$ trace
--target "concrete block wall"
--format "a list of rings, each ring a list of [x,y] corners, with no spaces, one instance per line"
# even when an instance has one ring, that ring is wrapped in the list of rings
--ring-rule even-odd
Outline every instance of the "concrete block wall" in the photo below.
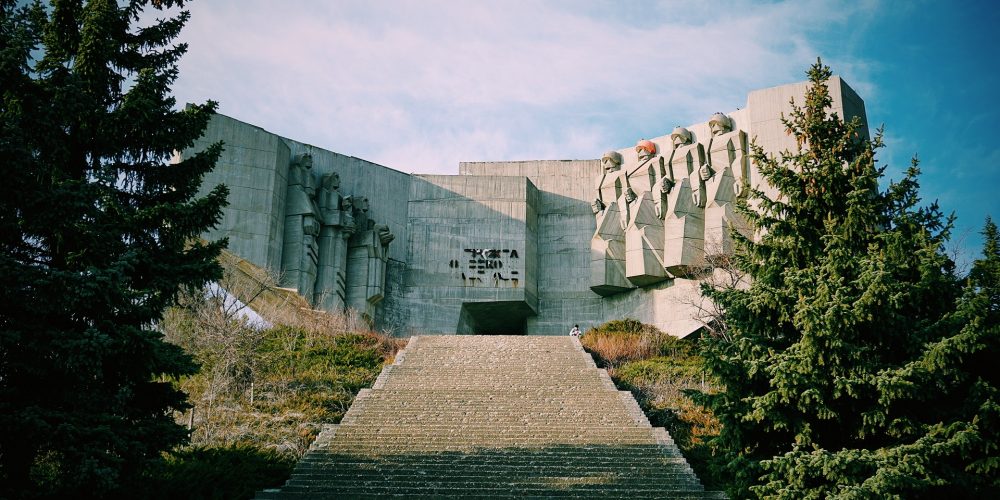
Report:
[[[225,148],[215,168],[203,181],[202,195],[221,182],[230,188],[229,206],[224,209],[223,218],[218,227],[204,234],[208,239],[229,238],[229,250],[258,266],[276,272],[280,272],[288,166],[291,158],[300,153],[310,153],[313,157],[312,175],[318,180],[326,173],[337,172],[341,179],[341,194],[369,198],[369,219],[388,225],[395,238],[389,247],[389,263],[386,268],[386,288],[401,289],[406,252],[407,209],[410,175],[370,162],[281,137],[256,126],[217,113],[204,134],[191,148],[178,154],[180,159],[199,151],[218,141],[224,141]],[[405,327],[405,307],[398,303],[401,293],[387,294],[376,308],[376,327],[389,331],[402,331]],[[383,310],[392,311],[384,321],[380,316]]]
[[[505,175],[526,177],[538,189],[538,271],[537,275],[539,294],[537,315],[528,319],[527,330],[528,334],[557,335],[566,334],[575,323],[584,328],[603,323],[602,299],[589,289],[590,243],[595,224],[590,202],[595,196],[594,187],[601,170],[600,160],[541,160],[509,162],[462,162],[459,168],[459,176]]]
[[[459,330],[471,328],[468,317],[463,321],[463,306],[490,303],[500,304],[498,311],[470,311],[474,314],[506,314],[518,321],[537,310],[538,299],[537,266],[537,191],[528,179],[520,177],[480,176],[421,176],[413,176],[410,194],[406,276],[404,280],[405,298],[410,310],[410,324],[413,330],[425,333],[455,333]],[[493,256],[485,256],[477,251],[497,251]]]
[[[537,276],[539,292],[537,315],[528,318],[527,333],[534,335],[565,335],[576,323],[584,330],[612,319],[631,318],[658,326],[661,330],[678,335],[686,335],[701,327],[699,309],[704,306],[696,281],[677,279],[603,298],[590,290],[590,240],[596,226],[590,203],[595,196],[595,185],[601,170],[600,160],[541,161],[511,162],[462,162],[459,171],[461,176],[506,175],[517,177],[524,176],[538,189],[539,201],[538,228],[538,254],[539,268]],[[709,133],[705,124],[703,133]]]
[[[357,197],[367,197],[369,201],[369,218],[379,223],[388,225],[395,239],[389,246],[389,259],[406,262],[405,245],[401,244],[407,239],[407,205],[411,179],[411,175],[371,162],[288,139],[283,139],[289,147],[292,156],[302,153],[310,153],[313,158],[313,173],[317,180],[327,173],[336,172],[340,177],[342,194]]]
[[[179,153],[179,159],[192,155],[219,141],[224,142],[224,150],[214,170],[205,177],[199,194],[203,195],[219,184],[225,184],[229,189],[229,205],[223,209],[223,218],[218,227],[203,235],[209,239],[229,238],[229,249],[257,266],[269,269],[280,269],[281,257],[281,238],[284,226],[284,205],[286,193],[286,179],[290,150],[279,137],[260,128],[217,113],[212,119],[204,136],[189,149]]]
[[[767,151],[777,155],[782,151],[796,151],[798,147],[794,138],[786,133],[786,128],[781,121],[781,116],[790,117],[792,110],[791,102],[800,107],[804,105],[804,96],[809,86],[808,81],[751,91],[748,96],[746,109],[749,110],[749,119],[746,125],[750,138]],[[859,117],[865,125],[862,131],[863,137],[868,138],[867,118],[863,101],[849,85],[839,76],[832,76],[828,82],[832,101],[831,111],[848,121],[854,117]],[[775,190],[763,184],[756,169],[751,169],[751,185],[763,187],[764,192],[773,196],[777,194]]]

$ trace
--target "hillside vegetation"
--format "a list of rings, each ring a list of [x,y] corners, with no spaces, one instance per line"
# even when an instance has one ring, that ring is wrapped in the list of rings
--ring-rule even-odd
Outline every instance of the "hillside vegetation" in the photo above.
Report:
[[[187,394],[192,408],[175,416],[178,422],[190,428],[190,445],[170,452],[163,463],[149,474],[137,495],[152,498],[249,498],[259,489],[282,484],[324,424],[338,424],[360,390],[371,386],[385,362],[391,362],[405,341],[375,333],[356,315],[331,315],[299,308],[297,303],[283,303],[275,293],[275,280],[265,274],[248,272],[223,255],[224,274],[218,284],[184,294],[176,307],[169,309],[161,326],[167,339],[192,356],[201,368],[194,374],[174,380],[175,385]]]
[[[712,451],[706,440],[719,434],[719,421],[701,406],[696,404],[684,394],[686,390],[715,391],[717,383],[706,375],[703,359],[696,354],[696,341],[679,339],[632,319],[611,321],[587,331],[581,338],[584,348],[593,355],[599,366],[606,369],[619,389],[631,391],[653,426],[666,428],[708,489],[718,489],[723,485],[712,464]]]

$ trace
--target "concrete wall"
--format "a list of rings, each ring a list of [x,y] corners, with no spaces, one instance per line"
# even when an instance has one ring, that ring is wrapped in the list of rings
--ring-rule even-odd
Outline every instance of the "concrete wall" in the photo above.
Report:
[[[746,129],[751,139],[767,151],[777,155],[781,151],[796,151],[798,147],[793,137],[786,133],[786,127],[781,121],[781,116],[790,117],[792,110],[792,100],[799,107],[804,106],[804,96],[809,86],[808,81],[751,91],[748,96],[746,109],[749,113]],[[864,138],[869,137],[864,103],[851,87],[838,76],[832,76],[828,82],[832,101],[831,111],[847,121],[859,116],[864,126],[861,132]],[[762,184],[759,174],[755,169],[751,169],[751,185],[764,187],[764,192],[776,196],[776,191]]]
[[[458,176],[409,175],[386,167],[271,134],[258,127],[217,114],[204,137],[181,157],[221,140],[227,145],[216,169],[205,180],[203,193],[220,182],[230,186],[230,202],[219,228],[204,235],[209,238],[230,237],[230,250],[258,266],[275,270],[280,269],[287,173],[290,159],[301,153],[312,154],[315,179],[331,171],[340,174],[342,194],[369,199],[368,218],[388,226],[395,238],[389,246],[383,300],[376,305],[373,316],[377,328],[401,336],[417,333],[514,333],[564,335],[574,323],[586,328],[611,320],[627,317],[654,324],[673,335],[686,335],[698,328],[700,311],[709,305],[700,297],[697,281],[677,278],[602,298],[590,289],[591,240],[596,227],[591,205],[602,170],[599,160],[578,160],[460,163]],[[745,109],[727,112],[734,125],[771,153],[798,147],[781,122],[781,115],[789,116],[793,97],[801,105],[808,84],[804,82],[750,92]],[[833,113],[866,120],[863,100],[837,76],[830,80]],[[710,133],[707,122],[714,110],[706,110],[705,121],[687,126],[695,142],[707,143]],[[633,142],[619,149],[627,166],[638,162]],[[665,155],[672,149],[668,133],[651,139]],[[360,281],[363,274],[348,268],[348,280]],[[751,167],[751,185],[760,185],[759,174]],[[363,283],[347,283],[360,291]]]
[[[594,183],[601,170],[600,160],[569,160],[562,161],[484,162],[462,162],[459,168],[460,176],[478,176],[501,173],[505,175],[527,177],[538,190],[539,197],[538,212],[538,314],[528,319],[527,334],[566,334],[575,323],[583,328],[603,323],[601,298],[589,290],[590,240],[594,230],[594,217],[589,204],[594,197]]]
[[[523,320],[538,308],[537,255],[537,190],[525,177],[474,176],[414,176],[409,197],[409,221],[404,299],[409,307],[410,328],[415,332],[434,333],[471,333],[491,318],[499,319],[497,324],[486,329],[500,328],[499,318],[509,319],[508,329],[523,329]],[[483,304],[498,304],[496,309],[487,309]]]
[[[279,270],[281,261],[281,239],[284,223],[284,205],[289,155],[289,149],[280,138],[259,128],[223,115],[214,115],[205,134],[189,150],[179,153],[181,159],[220,141],[224,142],[224,151],[214,170],[205,177],[199,195],[203,195],[219,184],[224,184],[230,189],[229,206],[223,209],[223,218],[218,227],[203,235],[209,239],[229,238],[229,249],[259,267]]]
[[[463,176],[478,176],[501,173],[512,176],[525,176],[537,187],[539,195],[538,234],[538,281],[539,295],[537,315],[528,319],[527,333],[537,335],[565,335],[575,323],[585,329],[613,319],[632,318],[659,326],[663,331],[688,333],[698,328],[698,308],[703,306],[696,281],[678,279],[604,298],[590,291],[590,240],[595,228],[595,219],[590,206],[595,194],[595,184],[601,170],[600,160],[541,161],[512,162],[462,162],[458,172]]]
[[[386,297],[376,305],[374,312],[375,327],[381,331],[402,335],[408,328],[407,304],[401,303],[404,275],[407,261],[406,242],[408,238],[407,213],[411,176],[381,165],[288,139],[282,139],[288,146],[292,156],[302,153],[310,153],[313,158],[313,171],[317,179],[330,172],[336,172],[341,178],[341,193],[356,197],[366,197],[369,201],[368,218],[378,223],[387,225],[395,238],[388,248],[389,260],[385,272]],[[359,263],[356,258],[348,267],[348,297],[358,303],[357,295],[364,295],[364,275],[358,267]]]
[[[189,149],[178,154],[182,159],[219,141],[224,142],[224,151],[216,167],[203,181],[202,195],[219,183],[229,186],[229,206],[224,209],[223,218],[217,228],[206,233],[208,239],[229,238],[229,250],[259,267],[267,269],[276,274],[280,272],[287,178],[290,159],[303,152],[313,155],[312,175],[318,180],[326,173],[335,172],[340,175],[342,194],[369,198],[368,218],[388,226],[396,238],[389,246],[389,262],[386,269],[386,287],[393,290],[401,290],[406,257],[407,206],[411,176],[380,165],[281,137],[256,126],[219,114],[212,118],[204,136]],[[375,313],[376,326],[387,331],[403,331],[406,323],[405,306],[398,303],[401,293],[391,293],[377,305]]]

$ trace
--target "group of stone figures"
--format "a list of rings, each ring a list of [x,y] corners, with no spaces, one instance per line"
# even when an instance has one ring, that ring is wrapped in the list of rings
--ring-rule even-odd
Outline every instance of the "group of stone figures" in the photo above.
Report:
[[[383,298],[388,245],[394,238],[386,224],[376,224],[368,215],[369,206],[367,198],[346,196],[340,192],[340,176],[333,172],[322,175],[318,186],[312,171],[312,155],[300,154],[292,159],[288,173],[282,256],[282,285],[296,290],[317,308],[332,312],[339,312],[350,306],[370,315],[372,306]],[[356,291],[349,294],[349,288]]]
[[[730,225],[739,223],[738,215],[734,211],[734,202],[749,190],[749,164],[747,134],[734,129],[732,119],[721,113],[715,113],[709,121],[710,137],[705,141],[694,142],[691,131],[679,126],[670,134],[672,150],[661,155],[656,144],[647,140],[640,140],[635,147],[636,157],[624,161],[620,153],[611,150],[602,157],[603,174],[597,183],[597,196],[591,205],[598,224],[592,240],[591,289],[601,295],[609,295],[676,277],[688,277],[706,263],[706,256],[728,253],[731,249]]]

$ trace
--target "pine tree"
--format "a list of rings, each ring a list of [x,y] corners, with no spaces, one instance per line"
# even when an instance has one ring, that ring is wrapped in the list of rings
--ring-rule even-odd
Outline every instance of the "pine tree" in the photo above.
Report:
[[[168,378],[192,372],[196,368],[187,354],[164,342],[154,326],[181,288],[197,287],[221,275],[215,260],[225,241],[202,244],[196,238],[218,221],[228,192],[221,185],[202,198],[196,197],[203,175],[214,167],[221,144],[176,165],[168,162],[173,151],[189,147],[203,132],[216,106],[212,102],[177,112],[169,87],[177,76],[177,62],[187,46],[171,44],[189,17],[186,12],[140,26],[140,13],[149,4],[159,9],[183,6],[183,1],[54,0],[47,5],[0,0],[0,81],[3,85],[0,133],[0,404],[0,497],[54,496],[71,497],[110,496],[165,450],[187,440],[186,430],[175,424],[171,411],[185,409],[185,395],[173,387]]]
[[[916,160],[902,180],[881,191],[878,184],[884,170],[876,165],[875,152],[881,145],[881,130],[871,142],[860,136],[860,121],[845,122],[829,110],[832,102],[826,82],[832,73],[818,61],[808,72],[810,84],[802,107],[795,106],[785,125],[800,147],[771,157],[755,146],[752,157],[764,179],[780,193],[774,200],[755,190],[741,208],[760,238],[739,238],[733,264],[749,278],[748,287],[704,290],[722,310],[727,335],[709,338],[704,343],[707,366],[724,384],[726,391],[700,397],[723,422],[723,430],[715,443],[726,455],[727,471],[736,480],[732,493],[739,498],[754,495],[793,498],[826,498],[865,492],[865,483],[886,473],[884,455],[893,448],[915,438],[914,429],[901,429],[894,415],[909,414],[923,421],[933,409],[902,399],[885,398],[882,387],[887,373],[901,368],[919,357],[925,344],[941,339],[945,333],[944,317],[953,310],[961,288],[943,248],[951,223],[935,205],[919,207]],[[903,490],[886,490],[890,495]]]
[[[985,243],[982,258],[974,262],[956,311],[946,316],[941,323],[946,334],[941,339],[928,343],[916,359],[897,369],[887,369],[878,380],[879,391],[883,404],[888,408],[918,408],[922,411],[888,411],[878,417],[889,422],[890,435],[900,442],[875,456],[880,474],[860,486],[859,491],[872,496],[900,495],[945,498],[1000,498],[1000,374],[995,365],[1000,356],[1000,236],[994,223],[988,218],[983,231]]]

